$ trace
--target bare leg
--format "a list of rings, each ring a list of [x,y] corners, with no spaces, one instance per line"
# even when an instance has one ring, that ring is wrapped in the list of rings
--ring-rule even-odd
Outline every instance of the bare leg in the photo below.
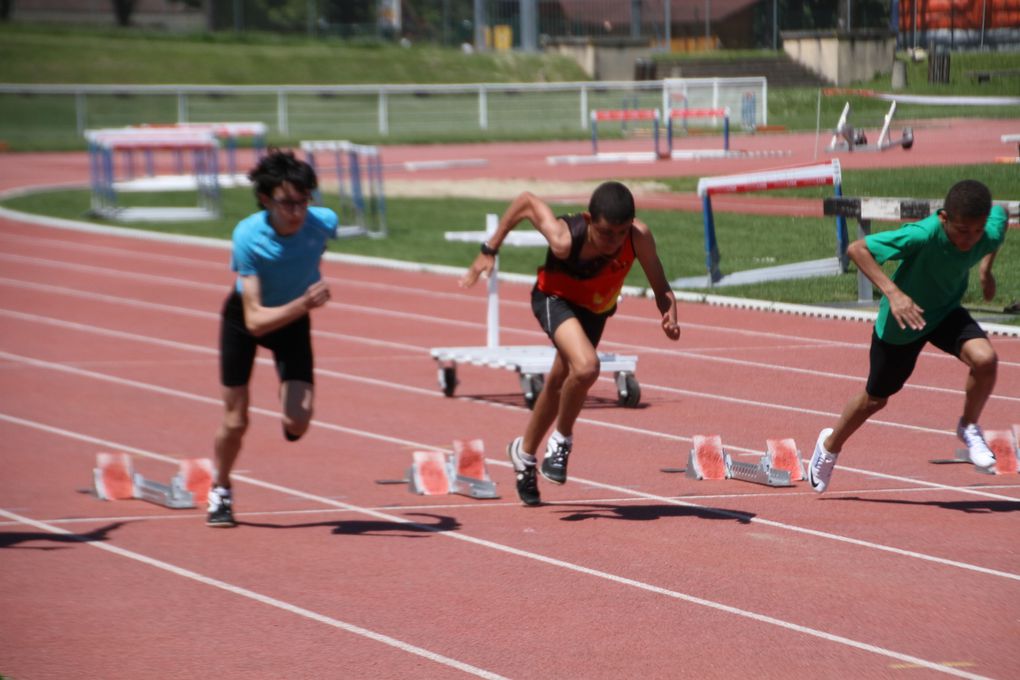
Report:
[[[966,393],[962,418],[965,425],[978,422],[983,409],[994,388],[997,376],[997,355],[990,342],[984,338],[975,338],[967,341],[962,345],[960,358],[970,369],[966,384]]]
[[[836,426],[823,444],[827,451],[834,454],[838,454],[847,440],[873,415],[885,406],[889,399],[870,396],[866,391],[863,391],[847,402]]]
[[[525,432],[523,446],[526,452],[535,453],[553,422],[560,433],[566,436],[572,435],[573,427],[582,408],[588,392],[599,376],[600,364],[596,350],[586,336],[579,322],[575,319],[569,319],[558,327],[554,335],[557,348],[557,355],[543,391],[539,396]]]
[[[282,407],[283,424],[286,432],[295,438],[302,436],[308,430],[313,412],[313,384],[304,381],[290,380],[282,383],[280,387],[280,396]]]
[[[230,488],[230,473],[235,461],[240,452],[242,440],[248,426],[249,391],[247,386],[240,387],[222,387],[222,393],[224,408],[224,415],[223,420],[215,436],[214,443],[217,470],[215,481],[217,485]]]

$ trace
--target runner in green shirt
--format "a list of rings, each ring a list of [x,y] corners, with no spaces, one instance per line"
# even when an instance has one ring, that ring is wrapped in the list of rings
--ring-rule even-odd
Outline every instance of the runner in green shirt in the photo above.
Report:
[[[871,342],[869,376],[865,390],[848,401],[835,427],[821,430],[809,465],[809,481],[819,494],[827,488],[837,457],[846,441],[866,420],[885,406],[889,397],[899,391],[912,373],[922,348],[929,343],[958,358],[969,367],[963,411],[957,427],[957,435],[967,446],[971,462],[980,467],[989,469],[996,462],[977,422],[995,384],[998,358],[987,336],[961,304],[971,268],[978,263],[983,294],[986,300],[994,298],[996,285],[991,266],[1007,232],[1007,215],[1001,207],[993,206],[989,188],[976,180],[964,180],[952,186],[939,212],[919,222],[907,224],[896,230],[870,235],[849,245],[848,255],[883,294]],[[891,279],[884,271],[881,264],[892,259],[900,262]]]

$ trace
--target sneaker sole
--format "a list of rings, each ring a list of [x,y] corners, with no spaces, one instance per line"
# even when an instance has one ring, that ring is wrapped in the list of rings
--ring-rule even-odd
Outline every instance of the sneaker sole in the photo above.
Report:
[[[552,483],[559,485],[563,485],[567,481],[567,477],[565,477],[561,480],[556,479],[547,475],[544,469],[540,465],[539,471],[542,477]]]

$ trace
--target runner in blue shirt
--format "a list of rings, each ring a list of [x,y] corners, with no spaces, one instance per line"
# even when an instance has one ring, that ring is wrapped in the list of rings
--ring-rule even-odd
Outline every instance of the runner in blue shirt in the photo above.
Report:
[[[809,466],[809,481],[819,494],[827,488],[836,459],[846,441],[866,420],[885,406],[889,397],[899,391],[912,373],[921,350],[929,343],[958,358],[969,367],[963,410],[957,426],[957,435],[967,446],[971,463],[989,469],[996,461],[977,422],[997,379],[997,355],[986,334],[961,304],[971,268],[978,263],[983,295],[987,301],[995,296],[996,283],[992,268],[997,251],[1005,240],[1008,218],[1003,208],[993,205],[989,188],[976,180],[964,180],[952,186],[939,212],[919,222],[905,225],[896,230],[873,234],[850,245],[848,255],[884,295],[873,333],[870,352],[870,372],[865,390],[849,400],[835,427],[821,430]],[[901,261],[891,278],[882,270],[881,263],[891,260]]]
[[[234,527],[230,473],[239,454],[248,423],[249,385],[258,345],[272,350],[279,378],[284,437],[294,442],[306,432],[312,416],[313,392],[313,362],[309,311],[325,304],[331,295],[318,267],[328,239],[336,236],[338,220],[333,210],[309,206],[312,192],[317,188],[317,178],[310,165],[295,158],[292,152],[273,150],[249,173],[260,211],[240,221],[233,232],[232,270],[238,274],[235,284],[223,307],[220,342],[220,372],[225,413],[214,440],[217,473],[209,498],[207,525],[214,527]]]

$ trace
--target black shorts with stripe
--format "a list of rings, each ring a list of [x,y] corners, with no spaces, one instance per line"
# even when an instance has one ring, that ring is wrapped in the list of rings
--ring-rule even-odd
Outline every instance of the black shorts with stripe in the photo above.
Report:
[[[242,296],[234,290],[224,303],[221,318],[220,349],[220,369],[221,385],[228,387],[238,387],[247,385],[251,378],[257,347],[262,346],[272,351],[278,376],[281,381],[293,380],[313,383],[313,358],[312,354],[310,318],[307,314],[285,326],[259,337],[253,336],[245,325]]]
[[[597,313],[575,304],[557,296],[545,294],[536,287],[532,291],[532,310],[540,325],[550,339],[554,340],[555,331],[563,322],[571,318],[576,318],[580,324],[586,336],[594,347],[598,347],[607,319],[615,313],[616,306],[607,312]]]

